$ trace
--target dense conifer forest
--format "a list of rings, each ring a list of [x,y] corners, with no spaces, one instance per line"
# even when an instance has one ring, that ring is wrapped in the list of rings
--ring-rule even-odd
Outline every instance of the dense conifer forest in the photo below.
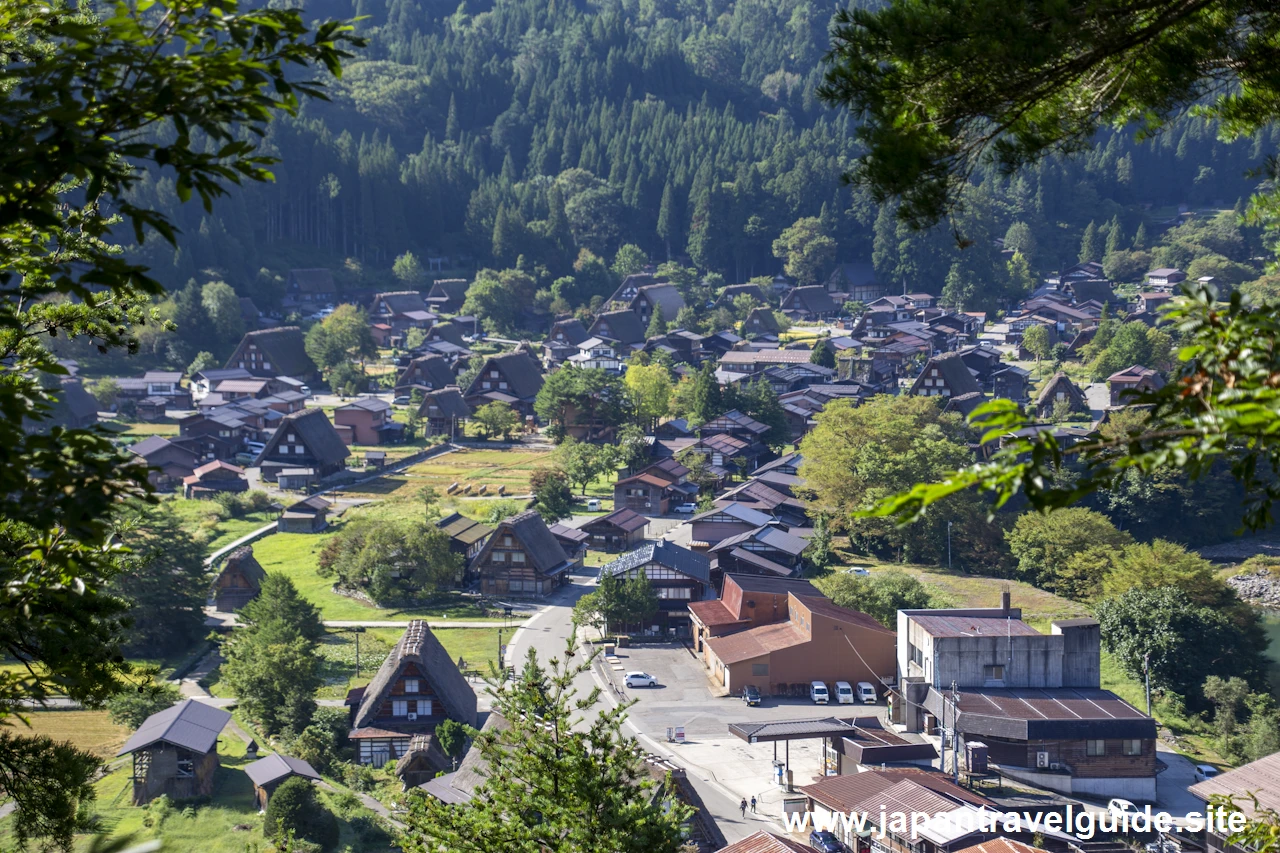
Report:
[[[194,205],[177,206],[163,171],[138,189],[139,200],[168,211],[187,233],[178,252],[156,240],[135,252],[176,289],[191,279],[222,280],[267,308],[283,293],[282,271],[298,266],[331,266],[347,288],[393,284],[392,263],[401,254],[447,259],[437,275],[524,266],[540,289],[572,273],[583,249],[609,262],[622,244],[636,244],[654,261],[673,259],[736,282],[782,269],[772,244],[795,221],[813,216],[836,245],[833,261],[873,260],[881,278],[908,289],[943,291],[968,309],[995,309],[1024,288],[1032,275],[1075,262],[1090,240],[1114,259],[1118,279],[1151,259],[1123,254],[1155,247],[1159,223],[1177,215],[1179,206],[1226,209],[1238,206],[1257,183],[1247,174],[1280,140],[1275,130],[1230,145],[1218,141],[1208,121],[1186,118],[1149,142],[1126,131],[1106,133],[1085,156],[1051,160],[1011,178],[992,172],[976,175],[970,201],[954,226],[916,235],[897,222],[892,211],[839,181],[855,153],[851,116],[829,109],[817,97],[833,4],[805,0],[660,0],[445,2],[438,0],[309,0],[304,8],[314,18],[359,16],[370,45],[333,86],[330,103],[309,103],[298,118],[276,121],[269,131],[270,148],[280,159],[274,184],[246,187],[211,215]],[[1008,235],[1029,269],[1011,269],[995,245]],[[1247,233],[1225,260],[1245,264],[1260,248]],[[586,303],[589,292],[562,291],[569,303]],[[956,229],[974,245],[957,249]],[[1256,277],[1246,266],[1234,278]]]

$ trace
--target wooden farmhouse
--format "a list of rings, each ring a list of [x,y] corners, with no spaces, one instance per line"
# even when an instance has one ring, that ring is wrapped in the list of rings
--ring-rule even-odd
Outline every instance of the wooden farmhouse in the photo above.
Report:
[[[567,576],[574,563],[537,512],[529,510],[503,520],[475,558],[471,570],[480,576],[482,594],[489,595],[538,596],[546,594],[567,581]]]
[[[216,610],[222,612],[233,612],[237,611],[258,595],[266,573],[254,557],[252,546],[247,545],[233,551],[225,560],[219,573],[213,582],[212,593]]]
[[[477,721],[477,700],[474,691],[455,663],[424,621],[413,620],[394,649],[367,686],[350,691],[346,700],[352,714],[350,738],[355,744],[357,763],[381,767],[406,755],[415,736],[431,737],[439,723],[448,718],[473,727]]]

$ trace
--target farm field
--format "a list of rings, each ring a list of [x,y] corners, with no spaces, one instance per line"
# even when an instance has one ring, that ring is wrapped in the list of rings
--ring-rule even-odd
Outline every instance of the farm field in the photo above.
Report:
[[[490,493],[504,486],[508,494],[529,494],[530,478],[533,471],[548,464],[550,454],[546,452],[517,450],[482,450],[460,449],[409,467],[406,473],[415,485],[431,485],[443,492],[455,481],[462,486],[471,485],[473,492],[486,485]]]
[[[27,714],[30,728],[15,720],[11,726],[13,733],[21,735],[45,735],[59,742],[69,742],[79,748],[105,759],[111,759],[127,739],[129,733],[127,729],[112,722],[106,711],[38,711]]]
[[[1024,620],[1035,624],[1037,628],[1047,629],[1048,623],[1056,619],[1072,618],[1091,615],[1086,606],[1022,582],[967,574],[942,568],[885,562],[872,558],[841,553],[844,566],[835,569],[829,577],[849,566],[861,566],[876,571],[898,569],[917,578],[938,600],[938,606],[962,608],[999,607],[1002,588],[1007,586],[1011,593],[1012,606],[1022,609]],[[821,589],[823,585],[823,578],[817,578],[814,583]]]

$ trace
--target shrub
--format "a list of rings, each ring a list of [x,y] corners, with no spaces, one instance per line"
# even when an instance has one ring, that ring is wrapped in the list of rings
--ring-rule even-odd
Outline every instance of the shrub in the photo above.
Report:
[[[282,783],[270,797],[264,818],[264,834],[270,839],[282,839],[292,832],[295,838],[312,842],[325,849],[333,847],[338,839],[338,826],[335,817],[318,800],[312,782],[298,777],[293,777]]]

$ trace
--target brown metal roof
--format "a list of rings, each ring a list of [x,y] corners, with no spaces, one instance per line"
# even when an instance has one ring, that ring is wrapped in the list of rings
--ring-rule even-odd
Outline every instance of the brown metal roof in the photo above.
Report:
[[[750,620],[740,619],[720,600],[712,600],[689,603],[688,609],[697,620],[707,627],[713,627],[741,623],[746,623]]]
[[[741,840],[720,849],[717,853],[817,853],[816,849],[807,845],[761,830]]]
[[[809,635],[789,622],[783,622],[761,626],[727,636],[710,638],[706,641],[720,661],[728,665],[761,657],[774,651],[809,642]]]
[[[885,627],[865,613],[836,605],[826,598],[803,596],[796,595],[800,602],[814,614],[821,615],[836,620],[857,625],[861,627],[883,633],[894,634],[893,630]]]
[[[1011,839],[1000,837],[985,841],[956,852],[958,853],[1046,853],[1042,849]]]
[[[959,710],[962,715],[970,714],[1018,719],[1041,720],[1146,719],[1145,715],[1110,691],[1098,689],[1070,688],[1041,689],[1027,688],[1015,689],[967,688],[960,691]]]
[[[1192,786],[1188,790],[1194,795],[1207,802],[1212,796],[1235,796],[1237,807],[1249,817],[1256,811],[1249,795],[1256,796],[1261,809],[1280,810],[1280,753],[1275,753]]]
[[[1018,618],[933,615],[915,615],[910,618],[934,638],[980,636],[1033,636],[1042,634]]]

